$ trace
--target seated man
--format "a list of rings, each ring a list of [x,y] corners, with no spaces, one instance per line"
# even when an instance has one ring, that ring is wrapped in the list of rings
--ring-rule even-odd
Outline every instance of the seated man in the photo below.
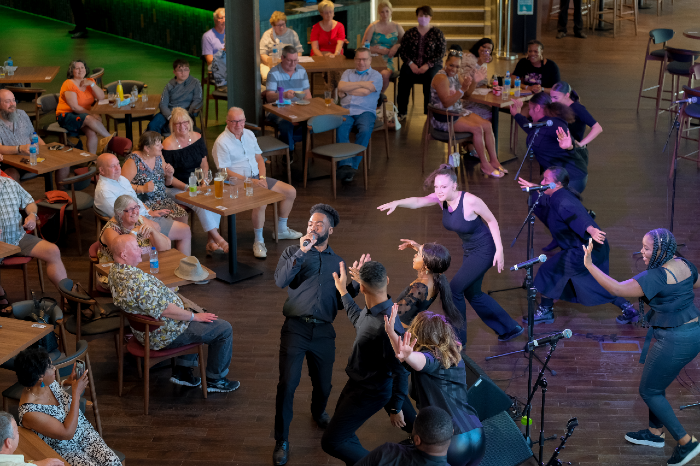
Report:
[[[439,407],[429,406],[420,410],[415,421],[412,434],[413,446],[390,443],[385,443],[372,451],[354,466],[388,466],[392,465],[399,466],[447,465],[447,453],[453,433],[453,421],[449,413]]]
[[[282,50],[282,58],[280,63],[272,68],[268,74],[266,88],[266,102],[274,102],[278,100],[279,96],[278,87],[284,88],[284,98],[289,99],[296,99],[295,92],[299,91],[304,92],[304,100],[311,100],[310,84],[306,71],[298,62],[299,54],[295,48],[291,46],[285,46]],[[294,150],[294,137],[295,128],[299,130],[297,134],[301,135],[301,125],[295,126],[290,122],[272,114],[268,114],[267,119],[278,126],[282,140],[289,143],[290,152]]]
[[[287,18],[283,12],[276,11],[272,13],[269,21],[272,27],[262,34],[259,45],[261,62],[260,68],[263,84],[266,80],[270,69],[274,66],[272,60],[273,51],[276,47],[278,52],[281,52],[283,47],[288,45],[294,47],[299,54],[303,53],[303,47],[300,42],[298,35],[293,29],[289,29],[286,24]]]
[[[38,208],[30,194],[11,178],[7,177],[0,177],[0,241],[13,245],[19,246],[21,250],[17,255],[37,258],[46,262],[48,278],[58,289],[58,283],[67,276],[65,268],[62,262],[59,248],[54,244],[44,240],[32,234],[27,234],[25,230],[31,231],[36,228],[37,214]],[[6,305],[7,301],[5,291],[0,287],[1,292],[0,299],[0,306]],[[23,222],[19,209],[24,209],[27,215]]]
[[[191,253],[191,230],[187,223],[178,222],[163,216],[170,212],[166,210],[153,211],[146,208],[142,201],[138,200],[137,195],[129,181],[121,175],[121,167],[116,156],[110,153],[104,153],[97,158],[97,166],[100,176],[95,189],[94,202],[95,207],[107,216],[115,216],[114,208],[115,202],[119,196],[127,194],[137,200],[144,225],[151,227],[162,233],[171,240],[176,241],[176,248],[188,257]]]
[[[141,260],[141,250],[132,234],[124,234],[112,242],[112,250],[115,262],[109,271],[108,280],[114,303],[127,313],[149,316],[166,323],[151,333],[150,348],[156,350],[179,347],[195,343],[208,344],[207,371],[207,392],[231,392],[240,387],[239,381],[231,381],[225,378],[229,371],[232,353],[232,327],[227,321],[219,320],[213,313],[196,313],[185,310],[181,299],[153,275],[143,272],[137,267]],[[170,381],[175,384],[196,387],[201,385],[201,379],[194,376],[192,368],[197,366],[197,353],[179,356]],[[144,344],[144,333],[131,329],[134,335],[140,343]]]
[[[285,199],[280,204],[278,227],[279,239],[299,239],[303,234],[288,227],[287,223],[288,217],[292,209],[296,195],[296,190],[288,184],[265,176],[266,170],[265,163],[255,135],[244,127],[246,119],[243,109],[233,106],[227,113],[227,126],[223,133],[216,139],[212,151],[213,158],[218,168],[227,168],[228,175],[241,179],[245,178],[246,174],[253,178],[257,187],[274,191],[284,195]],[[263,231],[266,205],[252,210],[252,219],[255,236],[253,250],[255,257],[266,258],[267,250],[264,244]]]
[[[211,29],[203,34],[202,39],[202,57],[210,67],[211,66],[214,54],[223,48],[225,35],[225,8],[219,8],[213,13],[213,17],[215,26]]]
[[[349,143],[349,135],[353,127],[357,127],[358,131],[354,143],[367,147],[373,130],[376,117],[376,109],[383,81],[382,75],[377,71],[371,68],[371,55],[369,49],[361,47],[356,50],[355,59],[355,70],[349,69],[344,72],[338,85],[338,91],[341,98],[340,104],[351,112],[344,116],[345,120],[337,131],[337,143]],[[344,182],[352,181],[362,157],[357,155],[356,157],[339,161],[336,176]]]
[[[49,458],[27,462],[25,462],[23,455],[15,455],[14,453],[18,446],[20,440],[18,426],[13,416],[5,411],[0,411],[0,466],[27,466],[31,465],[40,466],[64,466],[63,461],[55,458]]]
[[[194,119],[202,107],[202,86],[199,80],[191,76],[189,64],[185,59],[178,59],[174,61],[173,66],[175,77],[168,82],[161,96],[159,107],[160,113],[156,114],[148,125],[147,130],[159,132],[164,135],[169,135],[170,133],[168,122],[171,116],[172,108],[179,107],[187,109],[191,117]]]

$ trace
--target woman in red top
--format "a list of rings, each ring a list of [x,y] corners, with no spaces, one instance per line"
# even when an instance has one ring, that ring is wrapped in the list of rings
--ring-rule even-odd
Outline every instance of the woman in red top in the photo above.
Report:
[[[63,84],[60,91],[59,101],[56,110],[57,120],[60,126],[67,130],[70,136],[77,136],[79,132],[83,132],[87,139],[87,150],[92,153],[96,153],[98,146],[98,135],[103,138],[100,142],[100,147],[106,147],[111,135],[102,123],[101,116],[89,113],[94,102],[105,98],[104,92],[96,84],[95,80],[86,77],[87,67],[83,60],[74,60],[69,66],[67,74],[68,79]]]
[[[342,47],[345,42],[346,37],[344,27],[342,23],[333,20],[334,14],[334,4],[328,0],[324,0],[318,4],[318,9],[323,19],[312,27],[310,37],[312,49],[311,56],[318,55],[323,55],[332,58],[338,55],[342,55]]]

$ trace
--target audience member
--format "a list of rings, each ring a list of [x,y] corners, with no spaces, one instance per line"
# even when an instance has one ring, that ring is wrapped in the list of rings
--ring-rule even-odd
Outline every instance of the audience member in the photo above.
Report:
[[[211,71],[216,90],[222,92],[227,92],[227,79],[226,54],[225,43],[223,48],[214,54],[211,66]]]
[[[429,6],[425,5],[416,9],[418,26],[410,29],[405,34],[401,41],[400,56],[404,62],[401,68],[397,99],[397,104],[400,121],[406,117],[409,97],[414,84],[422,84],[424,97],[424,113],[427,113],[427,106],[430,99],[430,85],[435,75],[442,67],[442,63],[446,48],[446,41],[443,32],[439,29],[430,25],[434,10]]]
[[[369,453],[360,442],[355,432],[371,417],[387,405],[390,410],[390,422],[396,427],[406,427],[402,408],[407,397],[408,374],[396,358],[390,341],[384,329],[384,316],[390,316],[392,303],[387,294],[388,277],[383,265],[375,261],[368,261],[363,264],[359,271],[351,269],[352,276],[358,282],[366,304],[364,310],[359,308],[348,292],[345,264],[340,262],[340,274],[333,272],[333,277],[347,314],[356,331],[356,336],[346,369],[349,378],[339,397],[334,414],[322,438],[322,448],[328,454],[352,466]],[[405,329],[397,323],[396,333],[402,335]]]
[[[97,166],[100,176],[95,188],[94,203],[95,207],[108,216],[114,216],[114,207],[116,199],[123,194],[129,194],[133,199],[139,199],[129,181],[122,175],[119,161],[115,155],[106,153],[97,158]],[[148,210],[142,202],[138,200],[139,208],[139,214],[144,217],[143,222],[157,231],[161,232],[171,240],[176,242],[176,248],[188,257],[191,253],[191,231],[189,225],[167,218],[168,210]]]
[[[228,373],[232,355],[232,327],[227,321],[218,319],[215,314],[205,312],[197,313],[185,310],[181,299],[153,275],[142,271],[137,267],[141,260],[141,249],[133,235],[121,235],[112,242],[112,250],[115,262],[111,267],[108,278],[115,305],[128,313],[149,316],[165,323],[150,333],[150,349],[157,350],[176,348],[195,343],[208,344],[206,374],[207,392],[230,392],[239,388],[240,382],[226,379]],[[178,356],[170,381],[175,384],[193,387],[201,386],[201,379],[194,376],[192,368],[197,366],[197,354]],[[132,328],[132,332],[140,343],[144,345],[144,333]]]
[[[329,0],[324,0],[318,4],[318,10],[323,19],[316,24],[311,28],[310,38],[312,49],[311,56],[317,55],[322,55],[332,58],[343,53],[342,47],[346,39],[345,29],[343,24],[337,21],[333,20],[335,4]]]
[[[147,131],[140,136],[138,151],[133,151],[125,162],[122,168],[122,174],[131,184],[138,197],[149,210],[168,210],[167,218],[187,223],[187,214],[184,209],[177,204],[173,198],[167,196],[166,187],[172,184],[174,172],[173,167],[164,161],[162,154],[163,147],[162,142],[163,138],[159,132]]]
[[[284,98],[296,100],[295,92],[304,92],[304,99],[309,100],[312,98],[309,79],[305,69],[298,62],[299,53],[296,48],[289,46],[285,46],[282,50],[282,58],[280,63],[272,68],[267,76],[266,91],[266,98],[267,102],[276,102],[279,98],[279,87],[284,88]],[[294,150],[294,136],[295,130],[301,138],[301,125],[294,125],[290,122],[273,114],[267,114],[267,120],[277,125],[282,140],[289,143],[290,152]]]
[[[227,114],[227,125],[225,130],[215,141],[212,152],[213,158],[219,169],[226,168],[229,175],[243,180],[247,175],[254,179],[254,185],[259,189],[269,189],[285,196],[284,200],[280,202],[278,229],[279,239],[299,239],[303,234],[288,227],[287,221],[296,197],[296,190],[291,185],[266,176],[266,169],[264,160],[255,135],[244,127],[246,121],[244,111],[237,107],[232,107]],[[253,250],[255,257],[262,258],[267,257],[267,250],[264,243],[263,232],[266,205],[252,210],[252,222],[255,236]]]
[[[422,409],[416,418],[412,434],[413,446],[391,443],[385,443],[372,451],[361,460],[357,462],[354,466],[448,466],[447,453],[450,446],[453,430],[452,418],[449,413],[438,407],[431,406]]]
[[[202,87],[200,81],[190,75],[190,67],[188,62],[183,59],[178,59],[174,61],[173,66],[175,77],[168,82],[162,94],[159,106],[160,112],[155,115],[147,127],[148,131],[155,131],[165,135],[169,134],[168,120],[170,120],[173,108],[178,107],[187,109],[190,115],[194,118],[202,108]]]
[[[338,89],[341,106],[349,110],[349,114],[344,116],[344,121],[337,131],[337,143],[348,143],[351,130],[355,127],[358,131],[354,142],[367,148],[372,134],[376,117],[376,110],[382,84],[382,75],[377,71],[371,68],[371,55],[369,49],[360,46],[356,51],[354,59],[356,68],[344,71],[338,84]],[[342,160],[337,163],[338,169],[335,176],[345,182],[352,181],[362,159],[362,155]]]
[[[177,194],[188,190],[189,176],[199,167],[206,173],[210,170],[207,155],[207,149],[204,137],[199,133],[193,131],[193,122],[187,111],[181,108],[174,108],[170,122],[171,135],[167,137],[163,143],[163,159],[173,167],[174,172],[171,184],[166,186],[168,196],[174,199]],[[229,244],[221,235],[218,229],[220,224],[221,215],[177,200],[179,204],[185,205],[194,211],[203,229],[208,234],[208,242],[206,248],[208,254],[215,252],[228,252]]]
[[[561,80],[558,66],[552,60],[544,58],[543,53],[543,44],[539,41],[535,39],[528,42],[527,57],[519,60],[512,74],[521,78],[521,87],[523,90],[530,91],[535,94],[543,91],[549,93],[553,85]]]
[[[43,441],[72,466],[122,466],[119,458],[107,445],[80,410],[79,399],[88,386],[88,369],[80,377],[76,377],[75,364],[69,377],[62,382],[70,386],[71,394],[66,392],[56,379],[56,371],[46,350],[40,347],[27,349],[19,353],[15,360],[15,369],[19,383],[24,387],[20,398],[19,415],[20,425],[34,431]]]
[[[215,53],[223,47],[225,38],[225,8],[222,7],[218,9],[213,13],[214,27],[202,35],[202,55],[207,64],[211,65]]]
[[[487,70],[487,64],[492,61],[493,46],[493,41],[489,38],[482,38],[474,44],[468,52],[462,55],[459,73],[464,79],[468,76],[472,78],[472,82],[466,94],[471,95],[476,88],[482,88],[486,86],[488,77]],[[491,107],[486,105],[477,103],[468,99],[463,103],[463,107],[485,120],[491,121],[492,117]],[[461,46],[454,45],[450,48],[461,50]]]
[[[573,0],[573,15],[574,33],[575,37],[584,39],[588,37],[583,31],[583,25],[582,2],[581,0]],[[570,0],[560,0],[560,9],[558,17],[558,24],[557,22],[558,32],[555,38],[560,39],[567,35],[567,26],[569,11]]]
[[[28,156],[31,143],[31,138],[35,130],[29,117],[24,110],[17,109],[15,97],[13,93],[6,89],[0,89],[0,161],[3,155],[19,154]],[[16,168],[2,164],[0,167],[10,176],[16,181],[20,182],[20,173]],[[44,141],[39,137],[39,145],[45,145]]]
[[[370,51],[375,54],[379,54],[387,64],[387,69],[380,71],[383,78],[382,94],[386,90],[388,86],[393,73],[397,71],[394,59],[399,49],[402,38],[404,34],[404,30],[400,24],[393,22],[391,18],[393,7],[389,0],[381,0],[377,6],[377,10],[379,19],[368,26],[363,37],[363,44],[370,43]]]
[[[67,72],[67,79],[61,86],[56,113],[58,124],[67,131],[69,136],[78,137],[80,132],[85,134],[87,141],[87,150],[92,153],[100,154],[107,145],[112,136],[104,126],[100,115],[89,114],[94,102],[105,98],[105,94],[96,84],[94,79],[86,77],[89,69],[84,61],[79,59],[71,62]],[[102,137],[98,144],[98,135]]]
[[[461,60],[462,51],[450,50],[446,61],[444,70],[439,70],[435,75],[429,88],[430,92],[430,104],[437,108],[461,115],[457,120],[452,119],[455,132],[469,132],[473,134],[472,142],[481,163],[481,172],[488,176],[501,179],[507,171],[500,165],[495,144],[495,139],[491,122],[464,108],[462,99],[472,87],[472,79],[469,75],[463,79],[458,73]],[[441,131],[449,131],[448,117],[433,113],[431,117],[431,125]],[[485,75],[484,70],[478,70],[475,74],[477,80],[481,80]]]
[[[271,14],[270,20],[271,28],[264,32],[261,38],[259,47],[260,51],[261,64],[260,69],[263,82],[266,82],[268,71],[276,65],[272,60],[273,50],[275,47],[279,53],[287,46],[293,47],[299,54],[303,54],[303,47],[300,42],[298,35],[293,29],[288,28],[286,24],[287,18],[284,12],[276,11]]]
[[[82,0],[69,0],[71,10],[75,22],[75,26],[73,30],[69,31],[72,39],[85,38],[87,37],[87,16],[85,12],[85,6]]]
[[[27,462],[25,462],[23,455],[14,454],[19,444],[20,439],[18,426],[13,416],[6,412],[0,410],[0,466],[27,466],[31,465],[40,466],[64,466],[64,462],[56,458],[49,458]]]

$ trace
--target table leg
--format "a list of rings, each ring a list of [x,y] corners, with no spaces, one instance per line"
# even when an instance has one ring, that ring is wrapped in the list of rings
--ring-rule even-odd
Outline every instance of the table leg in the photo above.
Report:
[[[262,271],[241,263],[237,262],[237,248],[236,225],[236,215],[231,215],[227,217],[228,219],[228,232],[229,254],[227,266],[221,266],[212,268],[217,276],[216,278],[231,284],[262,274]]]
[[[45,192],[52,191],[54,188],[53,182],[53,178],[54,172],[48,172],[43,175],[45,180]]]
[[[495,146],[498,155],[500,153],[499,146],[499,128],[500,108],[495,106],[491,108],[492,110],[492,129],[494,134],[495,142]],[[501,160],[499,159],[499,163],[503,164],[518,159],[514,156],[505,160]]]
[[[133,138],[132,123],[133,125],[131,113],[130,115],[128,112],[125,116],[126,136],[127,139],[132,140],[132,143],[134,143]]]

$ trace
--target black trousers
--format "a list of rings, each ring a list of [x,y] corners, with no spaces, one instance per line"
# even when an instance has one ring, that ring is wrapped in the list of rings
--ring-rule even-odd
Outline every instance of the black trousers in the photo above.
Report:
[[[279,380],[277,388],[275,421],[274,432],[275,440],[287,440],[293,415],[293,402],[295,391],[300,381],[304,357],[306,358],[313,389],[312,393],[311,412],[313,419],[318,418],[325,410],[331,390],[332,371],[335,358],[335,339],[336,335],[332,324],[328,323],[319,324],[307,323],[297,318],[287,318],[282,328],[279,357]]]
[[[76,28],[75,28],[78,32],[82,31],[86,31],[87,25],[87,18],[85,12],[85,7],[82,2],[82,0],[70,0],[70,5],[74,18]]]
[[[422,84],[424,97],[424,113],[427,113],[427,107],[430,100],[431,93],[430,89],[432,81],[435,75],[442,68],[442,64],[437,64],[428,70],[423,74],[414,74],[408,64],[404,63],[401,68],[400,72],[400,76],[398,84],[397,103],[397,107],[400,114],[405,115],[407,112],[408,103],[411,91],[414,84]]]
[[[558,20],[558,31],[566,33],[567,31],[568,13],[570,0],[560,0],[560,10]],[[583,29],[582,6],[582,0],[573,0],[574,6],[574,33],[577,34],[581,33]]]

